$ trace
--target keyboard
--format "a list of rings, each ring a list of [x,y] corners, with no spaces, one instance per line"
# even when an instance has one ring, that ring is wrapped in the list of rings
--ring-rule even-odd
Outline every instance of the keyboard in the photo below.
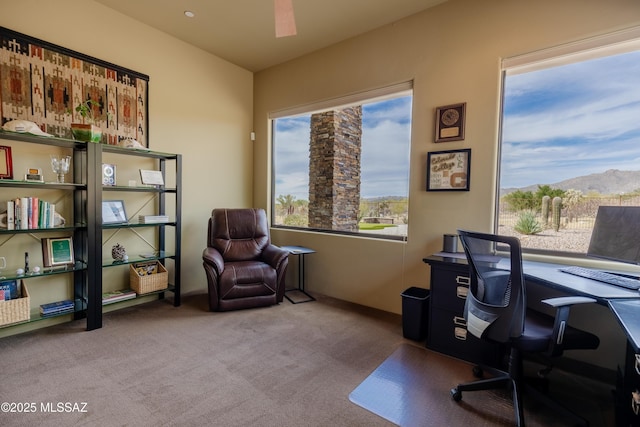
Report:
[[[640,280],[617,275],[601,271],[575,266],[566,267],[560,268],[560,271],[574,275],[598,281],[615,286],[621,287],[632,290],[636,290],[640,289]]]

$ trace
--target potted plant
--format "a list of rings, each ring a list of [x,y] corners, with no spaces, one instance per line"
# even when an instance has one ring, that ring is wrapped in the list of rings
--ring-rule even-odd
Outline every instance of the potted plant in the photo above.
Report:
[[[71,126],[73,137],[77,140],[89,142],[95,142],[97,143],[101,141],[102,131],[99,127],[95,125],[95,119],[93,115],[93,107],[100,107],[101,104],[91,99],[89,99],[80,103],[75,107],[75,111],[83,117],[83,123],[72,123]]]

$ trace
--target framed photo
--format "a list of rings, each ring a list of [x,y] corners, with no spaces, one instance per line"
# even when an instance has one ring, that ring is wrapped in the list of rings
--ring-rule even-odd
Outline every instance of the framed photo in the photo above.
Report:
[[[435,142],[442,142],[464,140],[465,134],[466,103],[459,103],[436,108],[436,119]]]
[[[13,173],[12,160],[11,147],[7,146],[0,146],[0,179],[13,179]]]
[[[470,186],[470,165],[471,149],[463,149],[461,150],[455,150],[432,152],[428,152],[427,169],[427,176],[426,191],[469,191]]]
[[[43,253],[43,263],[44,267],[49,267],[64,266],[75,263],[72,237],[58,237],[56,238],[44,238],[41,240]]]
[[[164,181],[163,176],[161,171],[153,170],[146,170],[140,169],[141,183],[147,185],[160,185],[160,186],[164,185]]]
[[[102,203],[102,224],[122,224],[128,222],[123,200],[103,200]]]

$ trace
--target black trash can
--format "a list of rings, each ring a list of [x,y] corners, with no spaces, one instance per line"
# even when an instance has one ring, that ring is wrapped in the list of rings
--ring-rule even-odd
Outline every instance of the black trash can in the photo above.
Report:
[[[402,298],[402,313],[403,335],[405,338],[417,341],[425,339],[427,334],[428,318],[429,298],[430,290],[417,287],[410,287],[401,294]]]

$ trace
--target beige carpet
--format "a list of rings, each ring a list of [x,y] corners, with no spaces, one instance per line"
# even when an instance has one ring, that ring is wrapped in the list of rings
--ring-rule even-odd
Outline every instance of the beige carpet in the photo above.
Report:
[[[0,402],[35,403],[35,412],[0,412],[0,426],[107,426],[260,426],[289,427],[309,426],[390,427],[393,423],[351,402],[348,395],[384,362],[398,360],[397,378],[387,384],[405,387],[407,413],[413,417],[407,425],[446,426],[511,425],[509,400],[468,393],[459,405],[450,399],[448,390],[455,381],[472,379],[469,364],[426,350],[423,344],[403,339],[400,316],[317,295],[317,301],[300,304],[283,303],[273,307],[222,313],[207,312],[206,295],[184,295],[182,307],[173,307],[170,300],[158,301],[105,314],[103,329],[87,332],[83,321],[71,322],[33,332],[0,339],[0,356],[2,371],[0,378]],[[591,409],[612,406],[609,399],[584,388],[585,383],[578,381],[567,388],[573,392],[578,389],[591,404]],[[66,412],[65,403],[85,405],[84,412]],[[388,397],[389,391],[386,385],[379,393]],[[496,402],[501,402],[502,410],[493,412]],[[592,426],[607,426],[605,422],[593,422]],[[59,403],[63,404],[62,411],[45,410],[56,409]]]
[[[425,426],[510,426],[516,424],[510,396],[506,391],[486,391],[464,392],[462,401],[458,403],[452,400],[448,391],[459,382],[472,381],[471,365],[413,345],[402,344],[370,375],[348,396],[352,402],[400,426],[414,427]],[[553,390],[550,394],[555,395],[567,406],[589,420],[591,426],[614,426],[613,400],[609,386],[593,381],[556,371],[552,375],[551,381]],[[536,402],[528,402],[525,396],[526,422],[528,426],[572,426],[572,420],[565,418]]]

